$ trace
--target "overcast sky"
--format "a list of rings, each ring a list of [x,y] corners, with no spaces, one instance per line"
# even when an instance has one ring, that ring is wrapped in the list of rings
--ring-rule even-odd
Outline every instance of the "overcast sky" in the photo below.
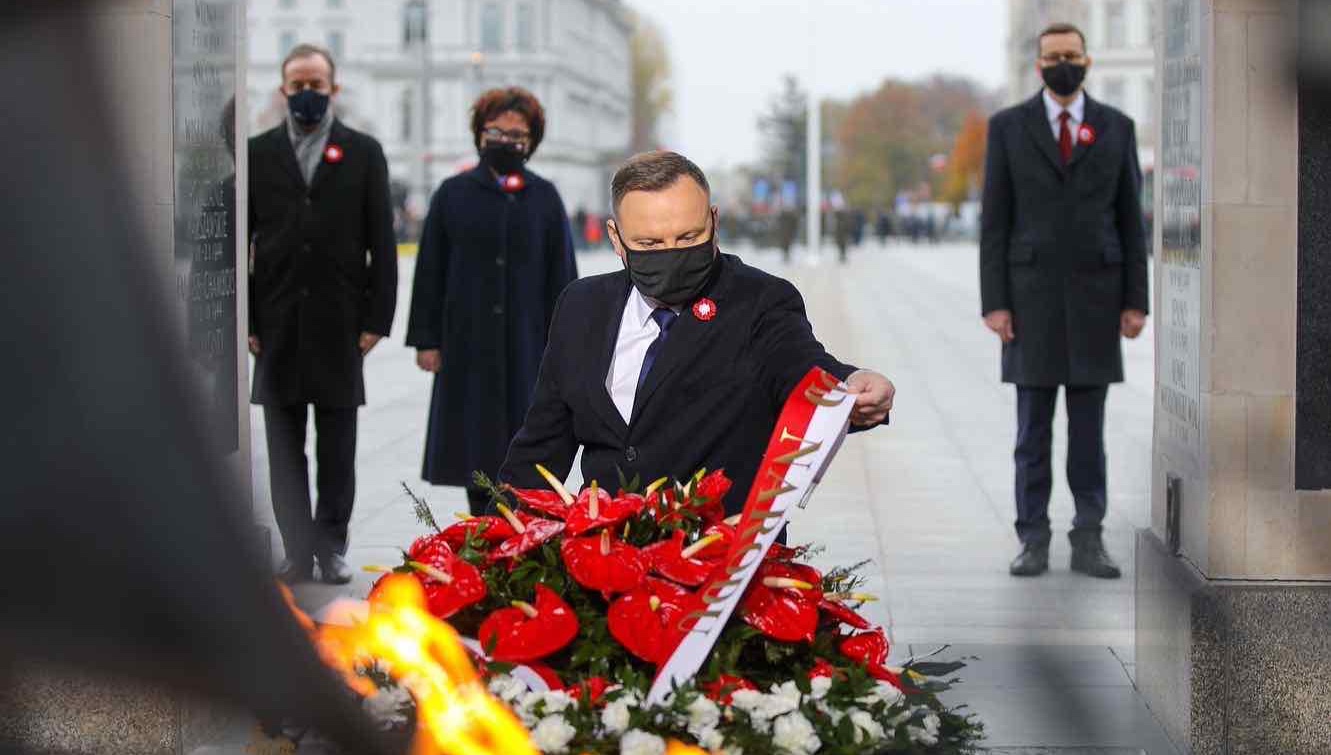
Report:
[[[753,161],[760,147],[755,121],[770,97],[779,90],[782,74],[792,72],[807,86],[811,43],[816,51],[817,88],[823,96],[846,97],[874,88],[885,77],[916,78],[935,72],[966,75],[991,88],[1002,85],[1008,3],[1003,0],[697,0],[626,0],[629,5],[649,16],[665,33],[673,67],[674,114],[663,136],[667,146],[682,151],[708,170]]]

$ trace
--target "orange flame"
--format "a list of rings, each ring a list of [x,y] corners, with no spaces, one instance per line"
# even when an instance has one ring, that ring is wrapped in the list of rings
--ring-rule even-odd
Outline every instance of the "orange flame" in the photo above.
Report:
[[[453,628],[428,613],[420,581],[405,575],[390,575],[377,587],[367,620],[349,626],[317,625],[296,608],[288,591],[286,595],[301,624],[310,631],[323,661],[341,674],[347,685],[366,698],[377,693],[375,684],[355,670],[377,662],[400,685],[412,694],[417,708],[417,727],[410,755],[515,755],[538,754],[522,724],[508,708],[489,694]]]

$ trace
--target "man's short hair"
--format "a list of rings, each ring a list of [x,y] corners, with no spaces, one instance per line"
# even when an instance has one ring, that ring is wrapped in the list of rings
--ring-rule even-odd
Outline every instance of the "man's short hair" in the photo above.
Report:
[[[290,63],[297,59],[316,55],[321,56],[327,61],[330,71],[330,83],[335,83],[336,65],[330,51],[325,48],[310,43],[301,43],[292,48],[283,60],[280,67],[280,72],[283,82],[285,82],[285,70]]]
[[[710,186],[702,170],[689,159],[673,151],[650,151],[631,156],[615,173],[611,184],[612,212],[616,214],[624,196],[633,191],[660,192],[672,186],[683,176],[689,176],[710,196]]]
[[[1076,34],[1081,40],[1084,52],[1086,49],[1086,38],[1084,34],[1078,27],[1073,24],[1064,22],[1060,22],[1050,24],[1041,31],[1037,38],[1037,56],[1041,51],[1040,42],[1046,36],[1066,34]]]

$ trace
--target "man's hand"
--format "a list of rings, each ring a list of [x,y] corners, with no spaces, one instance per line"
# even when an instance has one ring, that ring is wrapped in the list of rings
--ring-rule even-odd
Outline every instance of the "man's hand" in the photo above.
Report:
[[[850,375],[846,381],[849,394],[855,395],[855,405],[851,415],[851,423],[857,426],[870,426],[879,424],[885,420],[892,407],[895,394],[895,386],[886,376],[870,370],[858,370]]]
[[[251,334],[248,338],[248,347],[251,354],[258,356],[261,350],[261,345],[259,337]]]
[[[984,316],[985,325],[998,336],[1003,343],[1009,343],[1015,340],[1015,336],[1012,319],[1012,313],[1008,310],[994,310]]]
[[[359,346],[362,356],[367,355],[377,344],[382,339],[381,335],[368,332],[364,332],[360,335],[359,342]]]
[[[1138,337],[1143,330],[1147,317],[1146,313],[1140,310],[1132,309],[1128,309],[1121,312],[1121,332],[1123,336],[1129,339],[1134,339]]]
[[[440,372],[442,365],[442,358],[440,349],[417,350],[416,363],[420,369],[427,372],[436,374]]]

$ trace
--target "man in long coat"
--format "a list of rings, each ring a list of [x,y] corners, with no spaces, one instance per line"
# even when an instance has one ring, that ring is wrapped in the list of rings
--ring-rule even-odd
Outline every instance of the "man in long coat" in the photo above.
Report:
[[[472,126],[481,161],[474,169],[445,180],[433,195],[422,235],[416,267],[406,343],[418,349],[418,365],[435,374],[422,474],[430,484],[467,487],[471,511],[482,514],[489,500],[471,481],[475,470],[495,477],[510,443],[527,414],[556,300],[566,285],[577,277],[572,238],[564,205],[554,185],[525,167],[544,130],[544,114],[535,98],[518,87],[485,92],[475,106]]]
[[[352,575],[344,560],[355,491],[355,456],[358,408],[365,403],[362,359],[391,328],[396,300],[397,265],[386,159],[377,140],[346,127],[334,117],[329,101],[336,92],[333,60],[324,49],[305,45],[295,48],[282,65],[283,87],[291,111],[283,124],[250,140],[250,223],[254,252],[250,299],[250,349],[257,357],[251,401],[264,407],[274,512],[288,558],[278,573],[293,580],[312,577],[312,557],[318,557],[324,581],[345,584]],[[305,443],[308,406],[314,405],[318,498],[317,510],[312,520]]]
[[[1024,549],[1009,569],[1015,576],[1032,576],[1047,571],[1050,527],[1047,511],[1051,488],[1051,427],[1059,385],[1065,387],[1068,418],[1068,479],[1077,507],[1071,533],[1072,569],[1106,579],[1121,574],[1103,547],[1101,528],[1107,505],[1103,426],[1107,385],[1124,380],[1119,336],[1135,338],[1144,326],[1148,304],[1146,254],[1140,199],[1141,183],[1134,124],[1126,115],[1083,94],[1082,81],[1089,63],[1082,33],[1071,25],[1053,25],[1041,34],[1038,65],[1047,86],[1031,100],[996,114],[990,122],[983,203],[980,262],[982,309],[986,323],[1002,340],[1002,380],[1017,385],[1018,435],[1015,456],[1016,529]]]

